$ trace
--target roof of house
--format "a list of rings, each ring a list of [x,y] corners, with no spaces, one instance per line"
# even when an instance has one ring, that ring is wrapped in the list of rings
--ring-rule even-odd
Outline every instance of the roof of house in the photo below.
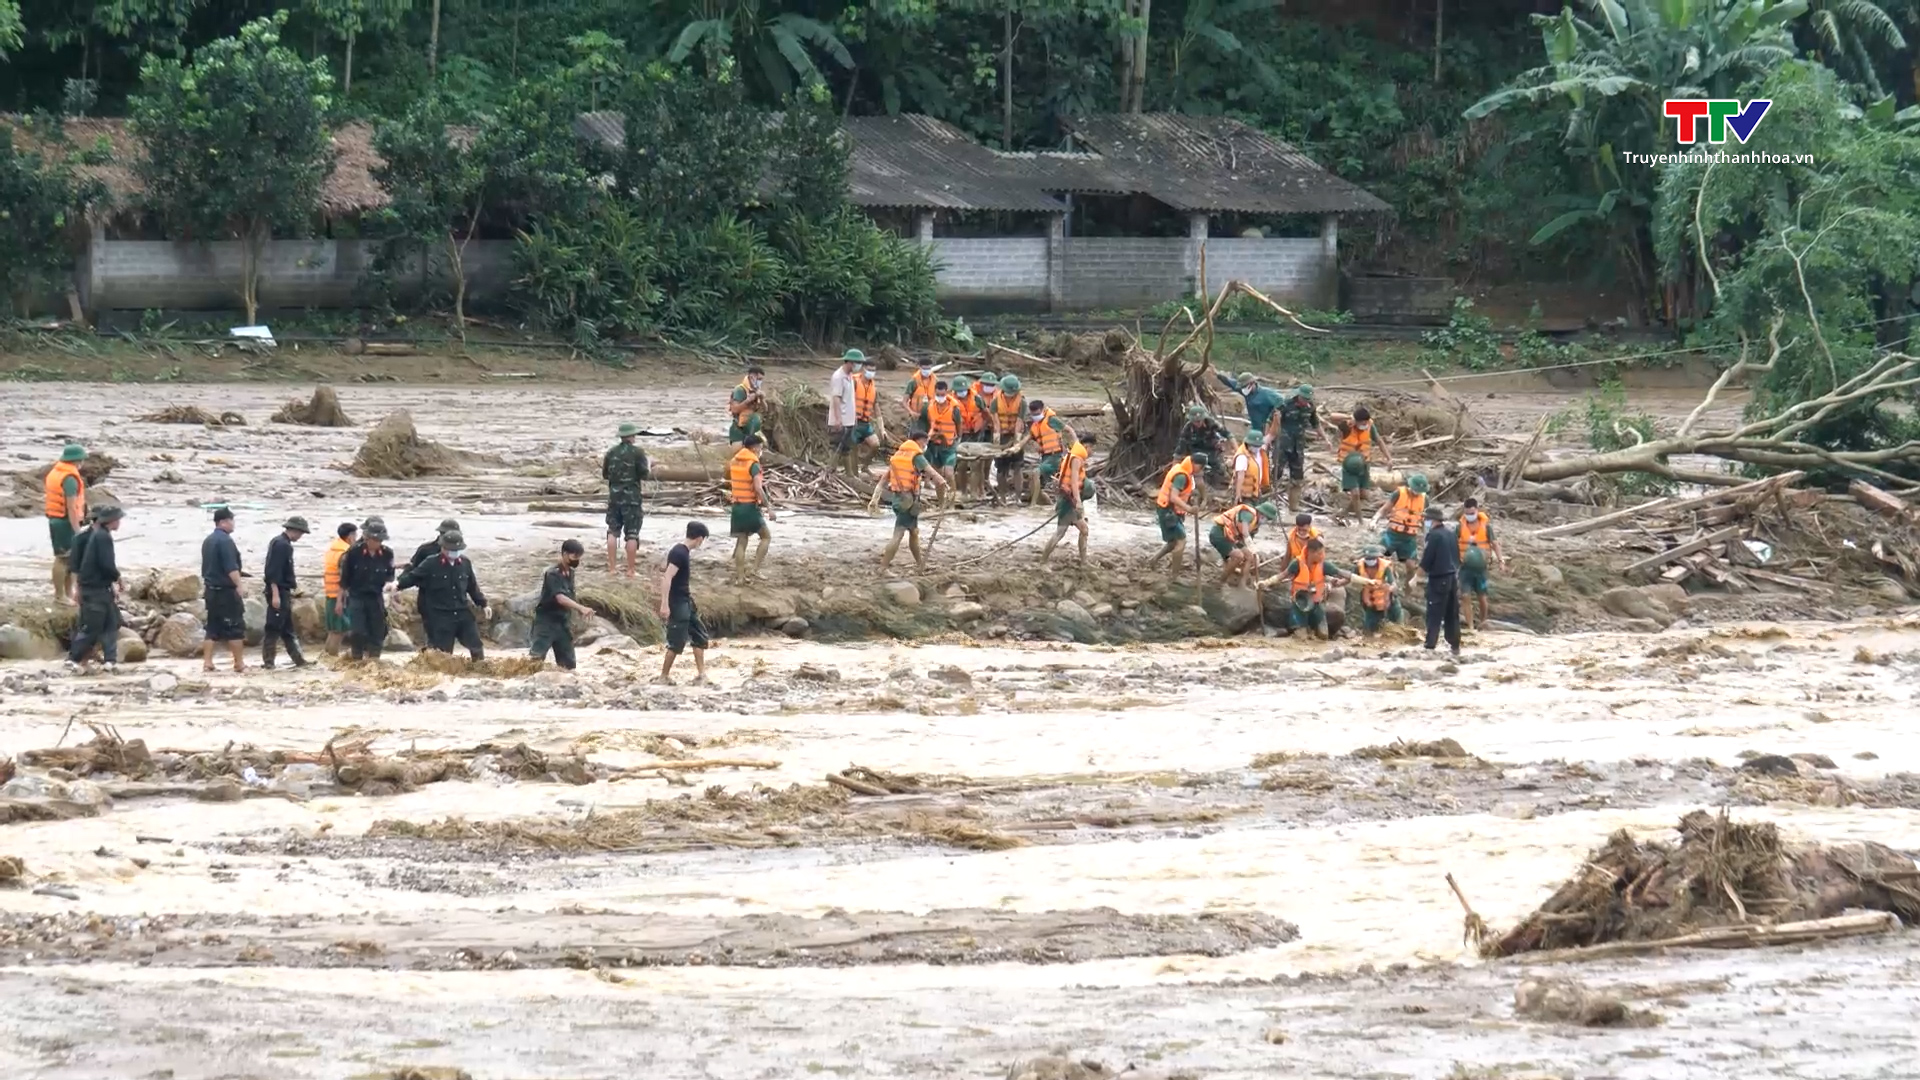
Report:
[[[350,215],[384,207],[389,201],[386,191],[374,180],[373,171],[384,163],[372,146],[373,129],[363,122],[353,122],[334,129],[331,136],[335,151],[335,165],[320,191],[320,210],[329,215]],[[103,164],[76,164],[76,174],[103,182],[115,208],[140,207],[144,187],[133,166],[145,149],[124,120],[117,118],[72,118],[65,120],[65,133],[76,154],[92,149],[103,137],[111,148],[111,159]],[[0,115],[0,124],[11,128],[20,146],[45,150],[47,141],[16,115]]]
[[[1069,119],[1066,124],[1073,137],[1098,157],[1061,166],[1070,175],[1077,172],[1087,191],[1128,191],[1147,195],[1178,210],[1195,212],[1296,213],[1380,213],[1391,211],[1387,203],[1354,184],[1333,175],[1290,144],[1231,118],[1156,113],[1148,114],[1108,114]]]
[[[852,202],[863,207],[1001,211],[1060,212],[1067,207],[1027,170],[1013,165],[1002,155],[974,141],[950,124],[922,115],[850,118],[846,125],[853,144],[850,185]]]

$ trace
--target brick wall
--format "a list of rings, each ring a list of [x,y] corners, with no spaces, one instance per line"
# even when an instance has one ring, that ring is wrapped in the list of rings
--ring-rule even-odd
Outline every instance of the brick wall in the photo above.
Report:
[[[95,310],[128,309],[231,310],[239,307],[242,249],[238,242],[193,243],[189,242],[95,240],[90,247],[86,267],[88,304]],[[268,242],[262,254],[259,301],[266,308],[338,308],[351,306],[379,247],[371,241],[279,240]],[[510,277],[511,242],[475,240],[465,250],[469,303],[484,303],[503,294]]]
[[[1352,312],[1357,321],[1441,325],[1449,320],[1455,291],[1451,278],[1355,275],[1345,281],[1344,306]]]
[[[937,270],[937,295],[942,305],[950,310],[1046,310],[1048,303],[1049,265],[1049,240],[1044,237],[1030,238],[936,238],[932,242]]]
[[[1148,305],[1193,294],[1195,280],[1190,241],[1184,238],[1072,238],[1065,239],[1063,307],[1071,311]]]
[[[1338,306],[1339,288],[1337,256],[1321,238],[1216,238],[1206,241],[1208,287],[1216,291],[1229,280],[1241,280],[1288,307],[1332,309]]]

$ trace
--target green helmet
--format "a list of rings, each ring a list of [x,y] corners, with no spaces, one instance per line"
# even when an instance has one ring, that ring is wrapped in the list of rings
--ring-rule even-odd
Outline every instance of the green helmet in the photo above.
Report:
[[[1204,406],[1198,403],[1192,403],[1187,406],[1185,413],[1187,420],[1191,422],[1204,419],[1208,416],[1208,412]]]
[[[1255,508],[1258,515],[1268,521],[1277,521],[1280,513],[1274,503],[1268,502],[1262,502]]]
[[[861,350],[849,348],[844,352],[842,359],[842,363],[864,363],[865,359],[865,355]]]
[[[1010,374],[1003,377],[999,380],[1000,390],[1005,393],[1018,393],[1021,388],[1021,382],[1017,376]]]
[[[1257,382],[1257,377],[1251,371],[1241,371],[1235,378],[1235,382],[1244,386],[1244,385]]]
[[[1414,473],[1408,477],[1406,485],[1413,493],[1423,495],[1427,494],[1429,490],[1429,483],[1424,473]]]
[[[1262,446],[1264,442],[1264,435],[1262,431],[1255,429],[1249,431],[1244,444],[1250,448],[1257,448]]]
[[[978,379],[978,383],[982,389],[990,389],[998,384],[998,377],[993,372],[989,371],[981,374]]]
[[[65,444],[60,458],[61,462],[79,462],[85,460],[87,452],[80,444],[74,443]]]
[[[950,384],[952,392],[957,395],[965,395],[973,384],[968,377],[962,376],[957,376],[952,379]]]
[[[1311,385],[1303,384],[1295,389],[1292,396],[1311,401],[1314,395],[1314,389]]]
[[[1371,560],[1377,560],[1384,557],[1384,550],[1380,545],[1374,544],[1369,544],[1363,550],[1362,554],[1363,558]]]

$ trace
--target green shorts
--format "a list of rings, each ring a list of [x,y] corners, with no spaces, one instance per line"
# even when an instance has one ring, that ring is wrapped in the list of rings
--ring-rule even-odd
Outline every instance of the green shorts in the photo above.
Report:
[[[892,508],[895,513],[895,529],[918,530],[921,501],[916,493],[895,493],[892,497]]]
[[[1362,627],[1367,634],[1376,633],[1388,623],[1399,623],[1403,616],[1398,598],[1396,596],[1390,603],[1389,608],[1383,611],[1363,606]]]
[[[1155,510],[1163,543],[1184,540],[1186,534],[1183,517],[1170,507],[1160,507]]]
[[[48,522],[53,554],[64,555],[71,551],[75,535],[72,524],[68,519],[49,517]]]
[[[851,441],[856,444],[865,442],[869,439],[875,438],[877,434],[874,423],[870,421],[860,421],[855,424],[851,430]]]
[[[739,443],[749,434],[759,434],[762,430],[761,418],[755,414],[744,427],[736,421],[730,424],[728,432],[728,443]]]
[[[1343,459],[1341,467],[1341,490],[1345,492],[1371,490],[1370,465],[1365,455],[1358,452],[1351,452]]]
[[[732,504],[730,514],[730,535],[737,536],[757,535],[766,530],[764,515],[761,507],[756,504]]]
[[[939,445],[935,444],[926,446],[924,454],[930,467],[937,469],[953,467],[957,460],[957,449],[952,445]]]
[[[1487,595],[1490,590],[1488,566],[1485,553],[1477,548],[1470,548],[1467,556],[1463,559],[1459,577],[1460,588],[1464,592],[1479,595]]]
[[[1064,455],[1062,451],[1041,456],[1038,468],[1038,473],[1043,482],[1051,479],[1058,474]]]
[[[1083,518],[1084,506],[1064,496],[1059,496],[1056,501],[1056,521],[1061,524],[1072,525],[1079,523]]]
[[[1222,526],[1215,524],[1210,530],[1208,538],[1210,543],[1223,560],[1228,559],[1232,553],[1244,545],[1236,545],[1229,540]]]
[[[1289,605],[1288,614],[1290,627],[1297,629],[1310,629],[1325,630],[1326,624],[1325,603],[1315,603],[1303,608],[1297,602]]]
[[[326,597],[324,604],[324,624],[326,632],[330,634],[345,634],[351,630],[344,597]]]
[[[1383,531],[1381,541],[1386,555],[1405,561],[1417,561],[1419,557],[1417,538],[1413,534],[1403,533],[1389,529]]]

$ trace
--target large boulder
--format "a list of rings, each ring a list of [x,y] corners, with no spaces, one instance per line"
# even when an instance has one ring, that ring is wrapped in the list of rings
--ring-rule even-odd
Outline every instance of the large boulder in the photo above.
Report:
[[[531,620],[535,614],[541,593],[536,590],[517,595],[509,598],[505,606],[506,612],[523,619]]]
[[[1204,594],[1203,606],[1208,616],[1218,623],[1230,634],[1241,633],[1259,624],[1262,617],[1260,598],[1254,589],[1236,586],[1229,586]]]
[[[185,572],[176,572],[162,575],[153,585],[150,595],[154,601],[164,603],[185,603],[202,598],[202,582],[198,574]]]
[[[1639,588],[1628,586],[1620,586],[1609,590],[1600,597],[1600,604],[1603,610],[1620,618],[1630,620],[1647,620],[1663,628],[1671,624],[1676,617],[1665,604],[1658,601]]]
[[[154,640],[154,646],[172,657],[190,657],[199,655],[205,639],[204,627],[200,619],[188,613],[177,613],[164,620]]]
[[[249,646],[258,646],[263,640],[266,615],[266,605],[263,597],[256,596],[246,598],[243,604],[244,612],[245,644]]]
[[[326,635],[324,611],[324,599],[313,597],[294,599],[292,610],[295,629],[298,636],[303,642],[316,643],[324,641]]]
[[[1055,607],[1056,612],[1063,618],[1077,625],[1086,626],[1094,625],[1093,617],[1086,607],[1074,599],[1063,599],[1056,602]]]
[[[1667,582],[1661,582],[1643,587],[1641,591],[1653,601],[1666,608],[1675,619],[1687,617],[1692,612],[1693,604],[1691,596],[1678,584]]]
[[[138,633],[129,628],[122,627],[118,634],[116,650],[118,661],[122,663],[142,663],[148,658],[149,650],[147,644]]]
[[[57,644],[37,637],[27,629],[11,624],[0,625],[0,660],[22,660],[51,658],[58,650]]]
[[[906,607],[918,606],[921,602],[921,594],[918,586],[910,581],[897,580],[884,583],[881,587],[882,593],[898,605]]]
[[[752,619],[781,623],[797,614],[796,602],[790,594],[779,590],[764,591],[756,590],[744,593],[738,597],[735,606],[740,613]]]

